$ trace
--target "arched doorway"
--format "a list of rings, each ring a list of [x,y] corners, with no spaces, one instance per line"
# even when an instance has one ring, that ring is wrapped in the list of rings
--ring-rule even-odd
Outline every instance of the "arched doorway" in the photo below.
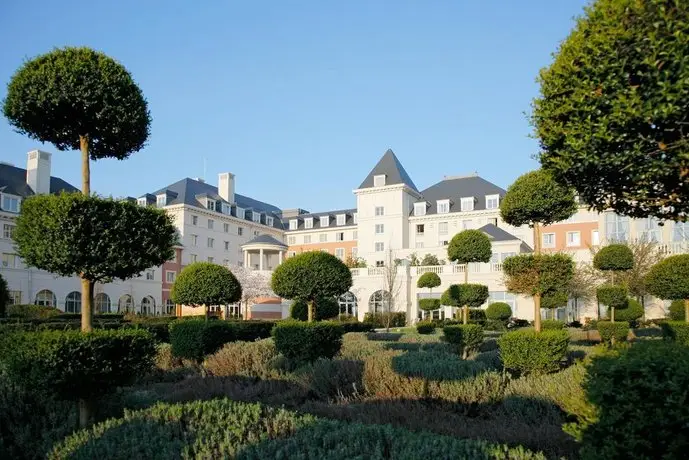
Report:
[[[127,294],[124,294],[119,298],[118,303],[118,313],[125,313],[132,312],[133,310],[133,304],[131,295]]]
[[[375,313],[380,313],[387,312],[391,311],[390,306],[391,297],[389,292],[382,290],[380,290],[373,293],[369,299],[369,311]]]
[[[142,299],[141,304],[140,313],[143,315],[150,315],[154,314],[155,306],[155,301],[151,296],[147,296]]]
[[[76,291],[72,291],[66,296],[65,303],[65,312],[70,313],[81,313],[81,293]]]
[[[56,307],[57,301],[55,294],[49,290],[45,289],[38,292],[35,299],[35,304],[38,305],[43,306]]]
[[[357,315],[357,298],[353,293],[349,291],[339,297],[338,300],[339,310],[340,314],[355,316]]]
[[[105,293],[99,293],[94,297],[95,311],[98,313],[111,313],[111,302],[109,296]]]

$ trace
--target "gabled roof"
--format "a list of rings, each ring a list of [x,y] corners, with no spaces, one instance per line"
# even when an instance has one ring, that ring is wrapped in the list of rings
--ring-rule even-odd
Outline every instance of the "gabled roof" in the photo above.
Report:
[[[302,214],[288,218],[283,218],[283,224],[285,229],[289,232],[289,220],[297,220],[298,224],[297,230],[291,230],[294,231],[305,230],[304,219],[313,218],[313,227],[307,230],[326,228],[331,229],[335,229],[339,227],[350,226],[354,225],[354,221],[353,214],[357,212],[357,209],[346,209],[342,210],[338,210],[322,212]],[[331,218],[328,227],[320,227],[320,216],[330,216]],[[338,226],[336,222],[336,215],[345,214],[345,224]]]
[[[483,232],[493,241],[510,241],[519,240],[519,238],[500,228],[492,224],[487,224],[482,227],[478,229]]]
[[[386,185],[405,184],[412,189],[418,192],[417,188],[408,174],[392,150],[388,149],[358,188],[362,189],[374,187],[374,176],[381,175],[386,175]]]
[[[27,197],[36,194],[26,182],[26,169],[16,167],[11,165],[0,163],[0,192],[16,195],[22,197]],[[62,191],[73,192],[79,192],[77,188],[60,178],[51,176],[50,181],[50,193],[58,193]]]
[[[437,214],[437,200],[450,199],[450,212],[456,212],[460,211],[461,201],[462,197],[475,197],[474,210],[486,210],[485,195],[499,195],[501,200],[505,196],[506,191],[500,187],[476,175],[470,176],[447,178],[437,183],[422,191],[423,198],[430,204],[426,214]]]
[[[246,246],[256,244],[264,244],[269,245],[280,246],[285,248],[289,247],[286,244],[267,234],[262,234],[243,244],[242,246]]]

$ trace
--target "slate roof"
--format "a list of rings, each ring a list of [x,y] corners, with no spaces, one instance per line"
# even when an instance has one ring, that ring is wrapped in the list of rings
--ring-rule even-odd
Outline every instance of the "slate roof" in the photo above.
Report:
[[[16,167],[11,165],[0,163],[0,192],[26,197],[36,194],[26,182],[26,169]],[[73,192],[79,191],[77,188],[60,178],[51,176],[50,183],[50,193],[58,193],[62,191]]]
[[[461,207],[461,197],[475,197],[474,210],[486,210],[485,195],[499,195],[501,200],[504,196],[506,191],[500,187],[476,175],[472,176],[456,177],[447,178],[429,187],[421,192],[422,196],[429,204],[426,214],[437,214],[437,200],[450,199],[450,212],[459,212]]]
[[[293,230],[291,231],[310,230],[321,229],[320,222],[320,217],[325,216],[330,216],[329,226],[322,228],[334,229],[339,227],[350,226],[354,225],[354,221],[353,214],[357,212],[357,209],[349,209],[329,211],[313,213],[302,214],[292,217],[283,219],[283,225],[286,231],[289,231],[289,221],[297,218],[298,224],[297,230]],[[345,225],[337,225],[336,216],[340,214],[345,214]],[[313,218],[313,227],[309,229],[305,228],[305,218]]]
[[[386,185],[405,184],[412,189],[418,192],[418,190],[411,178],[402,165],[392,150],[388,149],[368,175],[364,180],[359,187],[361,189],[374,187],[374,176],[381,175],[386,175]]]
[[[492,224],[487,224],[479,228],[479,230],[487,234],[492,241],[511,241],[518,240],[520,239],[504,230],[503,229]]]
[[[243,246],[254,244],[267,244],[280,246],[285,248],[289,247],[286,244],[267,234],[262,234],[243,244]]]

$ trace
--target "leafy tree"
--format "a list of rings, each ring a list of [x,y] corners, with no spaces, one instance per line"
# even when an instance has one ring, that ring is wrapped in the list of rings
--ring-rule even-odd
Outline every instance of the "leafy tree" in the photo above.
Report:
[[[6,316],[6,307],[9,303],[10,299],[9,294],[9,290],[8,285],[5,279],[0,274],[0,317]]]
[[[97,282],[108,282],[114,279],[124,280],[138,275],[148,268],[160,265],[174,257],[173,247],[177,242],[177,231],[170,217],[162,210],[149,207],[142,207],[132,203],[74,193],[64,193],[59,195],[39,195],[28,198],[22,204],[22,211],[18,218],[14,236],[17,252],[27,265],[63,276],[80,276],[82,283],[82,331],[91,331],[92,325],[93,286]]]
[[[625,309],[628,305],[628,292],[627,288],[623,286],[606,284],[597,288],[597,298],[598,302],[609,307],[610,309],[610,321],[615,322],[615,309]]]
[[[689,212],[688,153],[689,113],[689,69],[686,65],[689,11],[684,2],[660,0],[596,0],[586,10],[570,34],[561,44],[552,64],[540,72],[540,96],[535,99],[532,120],[541,147],[540,162],[562,183],[576,188],[580,197],[599,212],[610,209],[620,214],[636,217],[654,216],[665,219],[683,218]]]
[[[630,297],[627,302],[627,308],[616,311],[615,315],[618,321],[626,321],[630,323],[634,322],[641,318],[644,314],[644,308],[642,304],[638,301]]]
[[[432,289],[441,285],[441,280],[438,274],[431,272],[427,272],[422,274],[417,281],[417,288],[429,288],[430,292],[432,292]]]
[[[434,298],[423,298],[418,300],[419,308],[424,311],[433,311],[439,309],[441,305],[440,299]]]
[[[349,268],[363,268],[367,267],[365,259],[358,257],[355,258],[350,255],[345,260],[345,265]]]
[[[509,225],[518,226],[527,225],[534,229],[534,250],[537,256],[541,254],[541,239],[540,228],[571,217],[576,211],[577,207],[572,189],[558,184],[554,179],[551,174],[543,170],[537,170],[522,175],[509,187],[505,196],[500,203],[500,213],[503,220]],[[537,332],[541,331],[540,318],[540,303],[542,291],[533,294],[534,302],[534,325]]]
[[[328,298],[317,299],[314,303],[314,320],[319,321],[332,319],[338,316],[340,311],[338,302],[336,298],[332,297]],[[290,308],[290,317],[300,321],[308,321],[308,305],[306,302],[299,300],[294,300]]]
[[[196,262],[184,267],[173,284],[170,293],[170,298],[177,304],[195,307],[204,307],[206,318],[208,320],[209,307],[236,303],[242,299],[242,287],[233,273],[227,267],[207,262]]]
[[[511,318],[512,314],[512,310],[509,304],[502,302],[494,302],[489,305],[486,309],[486,319],[491,320],[505,321]]]
[[[491,242],[488,236],[479,230],[464,230],[453,237],[448,246],[448,259],[464,265],[464,283],[468,285],[469,263],[476,263],[481,262],[485,263],[489,262],[492,256],[492,251]],[[468,325],[469,306],[463,304],[463,323]]]
[[[683,300],[685,304],[685,321],[689,322],[689,254],[682,254],[668,257],[652,267],[646,278],[646,285],[648,290],[652,295],[665,300]]]
[[[610,283],[615,284],[615,273],[632,269],[634,265],[634,256],[630,248],[624,244],[610,244],[600,249],[595,255],[593,259],[593,264],[596,269],[610,273]]]
[[[444,265],[445,261],[440,259],[435,255],[433,254],[427,253],[420,262],[421,267],[422,266],[437,266]]]
[[[12,126],[19,132],[41,142],[51,143],[59,150],[82,150],[82,193],[90,195],[90,174],[89,159],[116,158],[121,160],[142,149],[149,135],[151,121],[145,98],[127,70],[119,63],[106,55],[88,48],[67,48],[57,49],[28,61],[14,74],[9,84],[4,106],[4,114]]]
[[[314,321],[314,303],[318,298],[337,297],[347,292],[352,285],[352,277],[350,269],[339,259],[331,254],[320,251],[309,251],[287,259],[274,270],[271,283],[273,291],[278,295],[284,298],[305,301],[308,306],[308,322]]]
[[[685,321],[686,318],[685,313],[685,300],[675,300],[671,302],[669,307],[668,318],[673,321]]]
[[[488,300],[489,294],[488,287],[480,284],[454,284],[449,286],[447,290],[441,295],[440,304],[454,307],[463,306],[468,310],[468,308],[479,308]],[[465,321],[469,318],[466,312],[464,316]]]
[[[569,294],[565,291],[550,291],[542,296],[541,301],[541,308],[551,311],[551,319],[555,320],[555,311],[559,308],[566,307],[569,299]]]

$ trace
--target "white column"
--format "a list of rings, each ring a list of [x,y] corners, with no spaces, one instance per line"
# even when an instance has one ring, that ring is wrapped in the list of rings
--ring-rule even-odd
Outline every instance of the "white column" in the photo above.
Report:
[[[248,250],[244,249],[243,251],[244,257],[244,264],[245,268],[249,269],[249,255]]]
[[[263,261],[264,255],[262,247],[260,250],[259,248],[259,270],[263,271]]]
[[[281,250],[279,251],[278,252],[278,265],[280,265],[282,263],[283,259],[283,252],[285,252]]]

